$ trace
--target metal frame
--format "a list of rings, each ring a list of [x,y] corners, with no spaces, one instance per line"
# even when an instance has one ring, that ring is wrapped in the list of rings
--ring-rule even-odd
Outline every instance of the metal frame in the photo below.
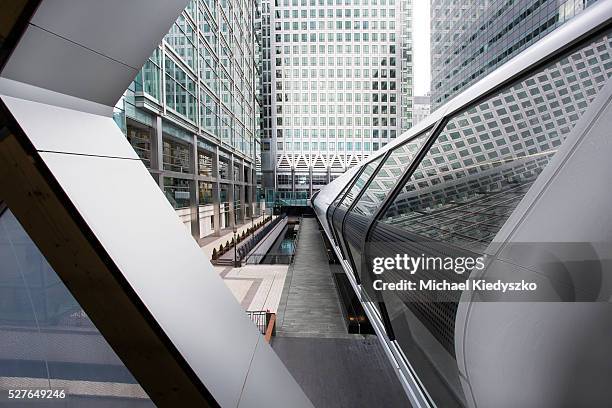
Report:
[[[598,2],[518,55],[448,102],[419,124],[359,164],[361,172],[366,164],[386,154],[401,144],[413,139],[428,128],[432,127],[431,134],[402,176],[399,182],[389,193],[370,223],[363,240],[364,250],[361,262],[365,262],[366,254],[366,244],[375,224],[382,216],[399,193],[436,140],[450,118],[512,83],[557,58],[564,53],[609,27],[612,20],[612,1],[602,1]],[[412,367],[393,336],[392,330],[384,334],[381,328],[386,328],[385,317],[375,309],[358,282],[350,279],[354,289],[362,301],[367,314],[381,340],[382,345],[398,371],[398,375],[414,406],[431,406],[435,405],[424,389]],[[343,262],[342,264],[351,279],[351,265]],[[340,252],[337,242],[330,238],[335,252]],[[338,189],[341,185],[333,183],[327,188]],[[334,228],[330,226],[332,236]],[[314,207],[322,205],[317,202]],[[341,178],[339,182],[346,180]],[[325,188],[320,191],[324,193]]]
[[[361,174],[364,170],[363,165],[353,176],[350,181],[340,192],[332,202],[328,208],[326,215],[329,226],[332,233],[336,239],[338,239],[337,234],[333,225],[333,217],[334,219],[336,209],[345,198],[348,193]],[[334,207],[332,203],[338,200],[337,204]],[[331,213],[328,212],[331,211]]]
[[[361,191],[357,194],[355,198],[351,204],[347,209],[341,223],[341,232],[348,257],[353,269],[354,274],[358,277],[356,281],[361,282],[355,263],[354,257],[352,255],[348,242],[344,237],[345,233],[345,222],[347,217],[367,189],[368,187],[378,174],[384,164],[389,157],[392,153],[392,151],[388,151],[382,158],[381,163],[375,168],[373,173],[367,181]],[[363,167],[365,168],[365,164]]]

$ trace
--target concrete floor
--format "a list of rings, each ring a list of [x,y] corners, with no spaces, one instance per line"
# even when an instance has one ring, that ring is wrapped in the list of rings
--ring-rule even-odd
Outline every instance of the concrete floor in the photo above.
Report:
[[[289,268],[278,314],[277,336],[287,336],[342,337],[347,331],[342,315],[340,303],[328,262],[325,256],[323,244],[315,218],[304,218],[300,225],[297,246],[293,265]]]
[[[338,297],[317,223],[314,218],[302,218],[294,263],[288,270],[278,312],[277,336],[272,338],[272,346],[294,377],[317,408],[366,408],[375,407],[380,408],[411,407],[409,402],[376,336],[367,336],[348,334],[343,318]]]

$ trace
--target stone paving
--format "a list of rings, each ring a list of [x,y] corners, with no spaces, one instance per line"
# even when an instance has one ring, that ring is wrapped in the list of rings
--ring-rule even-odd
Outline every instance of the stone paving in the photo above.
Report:
[[[277,333],[272,339],[272,347],[310,399],[316,408],[334,408],[411,407],[407,397],[376,336],[348,334],[342,316],[339,299],[317,223],[314,218],[302,218],[294,263],[288,270],[279,307]]]
[[[306,337],[353,337],[348,334],[343,319],[337,292],[325,253],[322,238],[318,229],[318,224],[314,218],[303,218],[301,222],[294,263],[289,269],[285,283],[277,317],[277,336]]]
[[[236,299],[246,311],[268,311],[276,313],[279,305],[288,267],[287,265],[244,265],[239,268],[216,266],[214,268],[234,295]]]

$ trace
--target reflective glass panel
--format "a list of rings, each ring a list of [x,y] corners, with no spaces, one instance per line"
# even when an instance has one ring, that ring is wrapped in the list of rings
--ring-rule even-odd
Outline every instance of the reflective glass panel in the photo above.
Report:
[[[394,149],[375,176],[351,211],[366,216],[373,216],[389,192],[397,183],[409,165],[420,148],[429,136],[429,131]]]
[[[365,165],[364,169],[357,179],[353,184],[343,200],[340,204],[338,208],[348,209],[353,202],[357,195],[361,192],[365,185],[372,175],[384,157],[382,156],[375,160]]]
[[[612,75],[611,51],[612,42],[607,32],[576,46],[565,54],[540,67],[451,117],[415,170],[373,229],[365,250],[367,263],[372,266],[374,257],[392,257],[398,254],[454,257],[477,256],[485,250],[558,150]],[[438,406],[466,406],[456,358],[457,346],[455,337],[457,306],[461,291],[431,293],[425,290],[412,291],[383,291],[382,296],[396,339],[424,385]],[[420,280],[463,280],[467,276],[438,268],[428,269],[421,268],[412,275],[404,270],[394,270],[378,276],[384,281],[395,282],[415,276]],[[370,291],[369,297],[376,299],[379,292]]]
[[[114,352],[37,248],[10,210],[5,210],[0,217],[0,407],[8,389],[50,389],[64,393],[65,398],[23,402],[28,406],[96,407],[119,406],[128,408],[154,407],[148,396]]]
[[[607,63],[611,46],[608,36],[604,36],[484,101],[452,118],[448,123],[383,217],[381,221],[428,238],[443,241],[468,250],[482,252],[491,241],[567,136],[612,73],[612,64]]]

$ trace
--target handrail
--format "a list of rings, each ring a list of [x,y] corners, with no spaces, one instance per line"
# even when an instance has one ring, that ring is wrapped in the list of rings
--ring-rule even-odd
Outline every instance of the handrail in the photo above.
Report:
[[[260,333],[263,335],[266,342],[270,343],[272,336],[276,335],[276,313],[272,313],[267,310],[265,311],[247,311],[247,313],[253,322],[257,327]]]
[[[270,343],[271,339],[272,336],[276,334],[276,325],[275,327],[276,321],[276,314],[274,313],[269,313],[270,316],[266,330],[264,338],[267,343]]]

